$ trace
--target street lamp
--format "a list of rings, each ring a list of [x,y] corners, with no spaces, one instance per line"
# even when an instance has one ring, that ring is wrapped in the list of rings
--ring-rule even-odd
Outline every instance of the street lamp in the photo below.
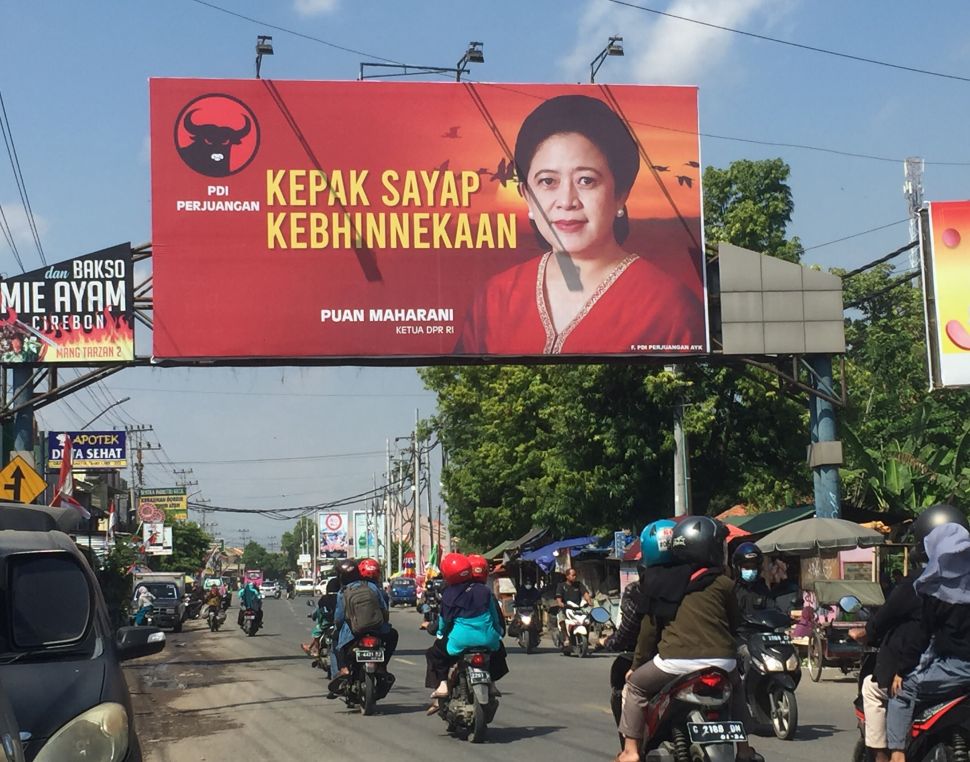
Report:
[[[607,45],[593,60],[590,65],[591,69],[590,82],[595,84],[595,77],[600,68],[608,56],[624,56],[623,43],[623,36],[611,36]]]
[[[130,400],[130,396],[117,400],[109,405],[81,427],[79,430],[85,429],[93,423],[99,418],[113,408]]]
[[[430,74],[455,74],[456,80],[460,82],[462,74],[467,72],[466,63],[484,63],[483,42],[479,41],[471,41],[464,54],[455,67],[443,67],[406,64],[397,64],[364,62],[360,64],[359,80],[392,77],[414,76]],[[380,73],[369,75],[365,75],[365,68],[392,69],[401,70],[397,73]]]
[[[259,79],[260,77],[261,62],[264,55],[273,55],[274,53],[272,42],[272,36],[264,35],[258,35],[256,46],[256,78]]]

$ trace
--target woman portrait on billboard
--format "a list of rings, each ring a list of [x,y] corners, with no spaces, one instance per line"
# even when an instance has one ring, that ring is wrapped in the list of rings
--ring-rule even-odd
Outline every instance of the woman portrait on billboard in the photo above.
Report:
[[[530,221],[545,253],[492,277],[475,296],[456,346],[456,353],[513,355],[646,353],[705,344],[705,312],[696,292],[650,260],[651,251],[628,251],[624,246],[630,231],[627,202],[641,166],[638,145],[622,119],[603,101],[583,95],[563,95],[544,101],[524,119],[515,142],[514,159],[520,193],[526,202]]]

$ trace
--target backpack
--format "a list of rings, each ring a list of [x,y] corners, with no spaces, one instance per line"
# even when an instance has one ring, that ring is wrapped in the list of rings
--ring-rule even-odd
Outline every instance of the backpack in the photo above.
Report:
[[[385,623],[385,615],[380,605],[379,596],[368,584],[362,583],[344,590],[344,598],[345,616],[352,632],[356,635],[381,628]]]

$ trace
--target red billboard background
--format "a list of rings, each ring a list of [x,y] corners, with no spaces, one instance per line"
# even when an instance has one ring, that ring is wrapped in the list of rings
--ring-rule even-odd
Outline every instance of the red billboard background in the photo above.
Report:
[[[220,358],[433,358],[465,354],[497,356],[666,354],[701,353],[708,349],[695,88],[668,87],[153,79],[151,85],[154,318],[154,356],[159,359]],[[605,275],[596,292],[558,312],[537,274],[569,280],[569,265],[542,254],[549,248],[536,239],[510,160],[522,121],[542,103],[557,96],[578,94],[602,101],[622,117],[638,145],[639,173],[619,214],[628,218],[630,233],[622,247],[628,257]],[[500,340],[472,342],[467,320],[476,311],[500,326]],[[407,246],[391,236],[392,219],[411,236]],[[310,230],[313,213],[329,227]],[[645,314],[660,326],[642,332]]]

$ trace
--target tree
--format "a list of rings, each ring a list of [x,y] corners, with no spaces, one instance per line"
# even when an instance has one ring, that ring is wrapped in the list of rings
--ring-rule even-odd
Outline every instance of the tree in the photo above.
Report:
[[[180,571],[186,574],[194,574],[201,569],[212,542],[212,537],[202,530],[200,526],[193,522],[176,522],[172,525],[173,541],[173,554],[169,556],[149,556],[149,566],[158,571]]]
[[[292,531],[284,532],[281,538],[281,552],[286,556],[286,569],[298,569],[298,556],[305,552],[312,554],[316,550],[317,536],[317,525],[311,517],[301,517],[296,523]]]

